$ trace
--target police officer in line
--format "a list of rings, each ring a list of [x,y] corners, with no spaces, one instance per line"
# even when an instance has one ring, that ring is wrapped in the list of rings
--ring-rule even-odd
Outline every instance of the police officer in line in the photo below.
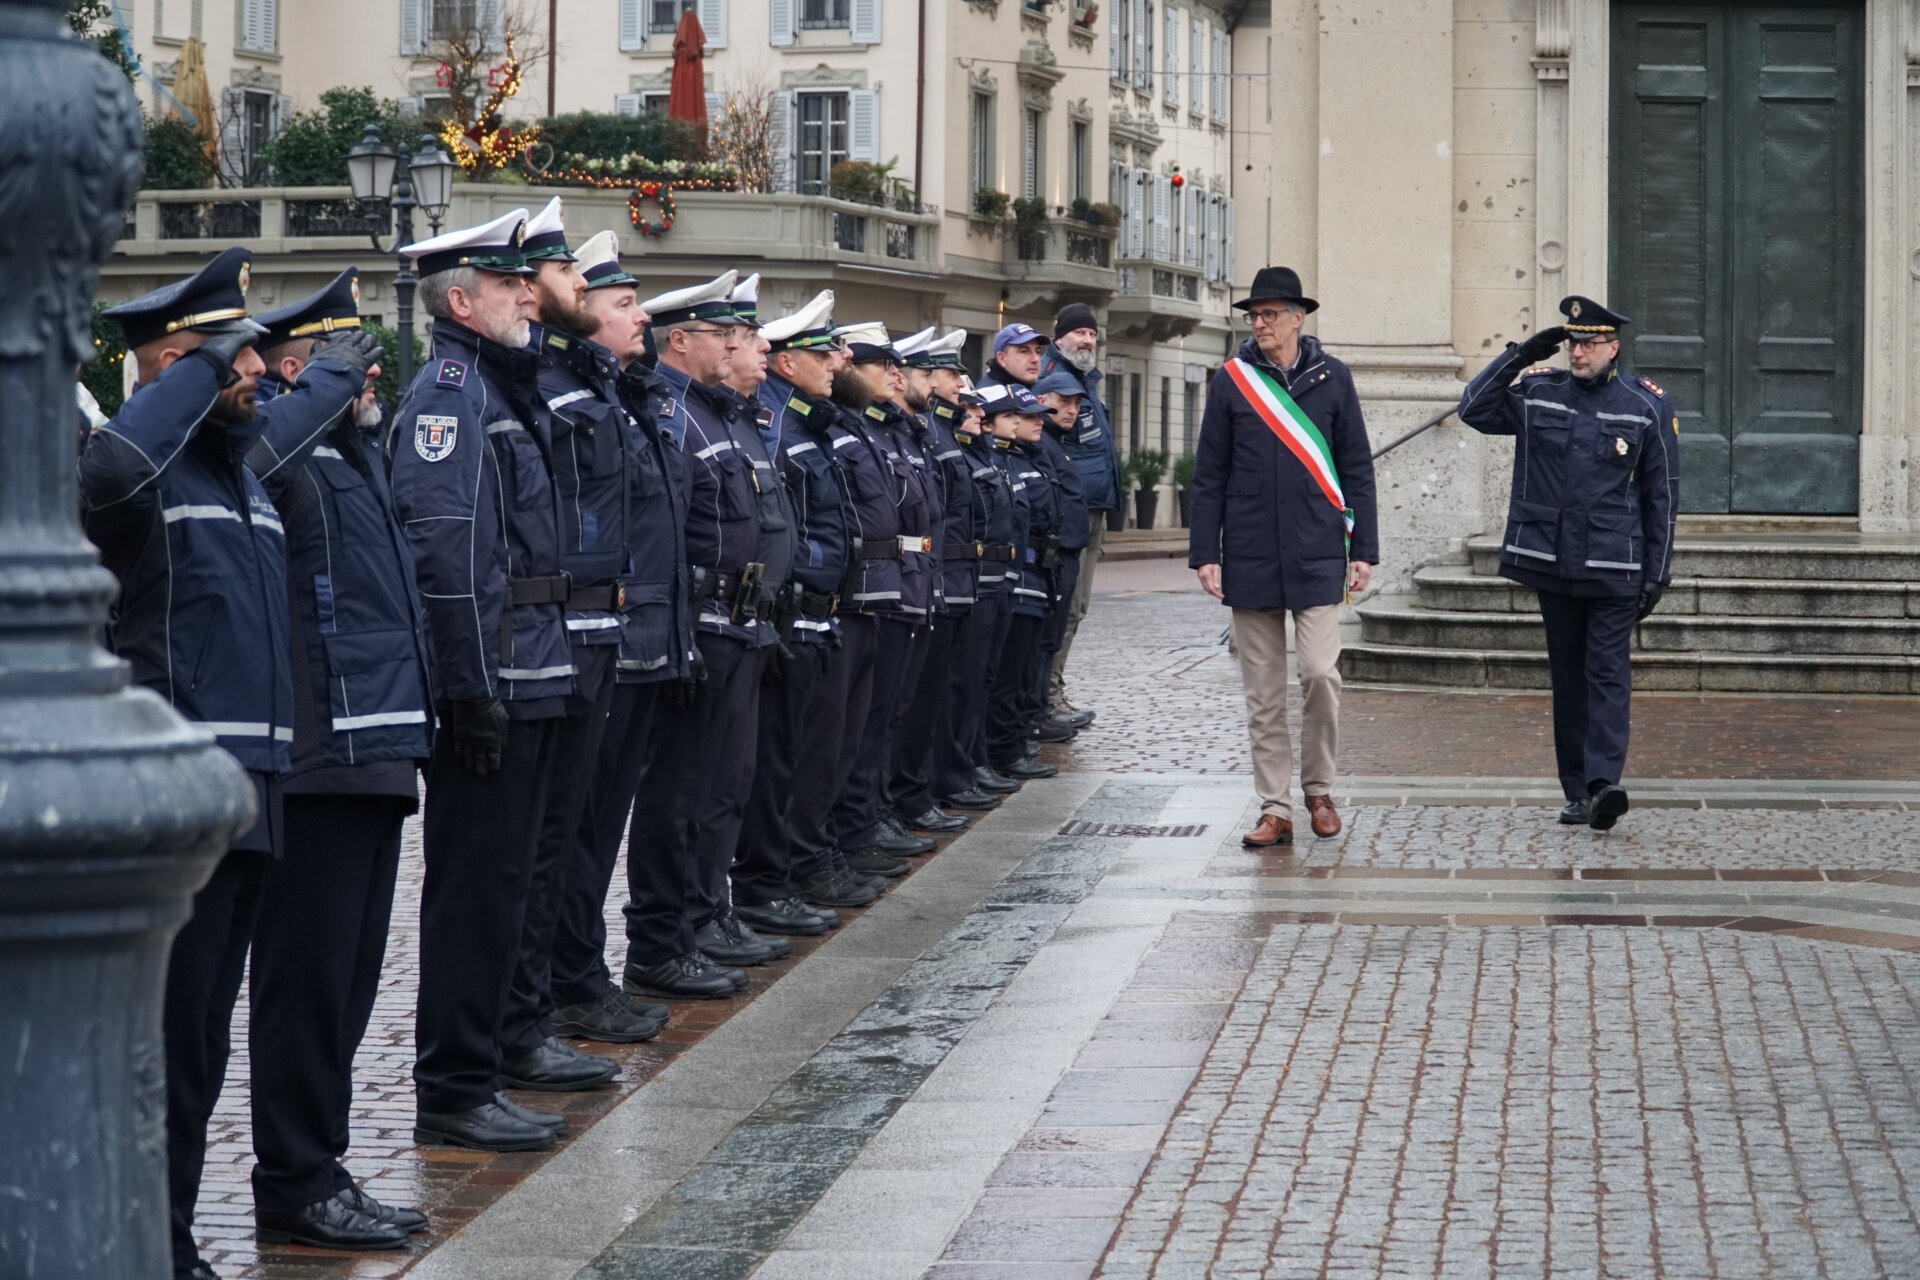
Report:
[[[163,1002],[171,1243],[175,1277],[213,1277],[195,1245],[192,1227],[209,1123],[226,1074],[231,1019],[257,910],[265,860],[284,850],[279,791],[294,734],[283,526],[266,493],[243,462],[262,431],[255,407],[264,365],[255,348],[263,329],[246,316],[250,253],[236,246],[217,255],[194,275],[104,312],[121,326],[139,381],[117,416],[85,437],[77,460],[83,527],[120,585],[106,637],[137,683],[161,696],[185,719],[204,726],[246,771],[255,789],[257,814],[194,897],[192,914],[172,943]]]
[[[1015,544],[1019,550],[1010,600],[1011,619],[1002,645],[990,667],[988,757],[994,771],[1020,781],[1057,774],[1055,766],[1028,759],[1028,730],[1036,710],[1030,703],[1032,679],[1038,659],[1041,634],[1054,605],[1053,576],[1058,553],[1062,508],[1038,451],[1045,409],[1024,386],[1013,383],[988,386],[986,411],[997,442],[1008,446],[996,451],[996,463],[1006,470],[1016,499]]]
[[[538,391],[539,359],[528,348],[534,299],[523,251],[524,209],[479,226],[453,231],[402,249],[416,263],[422,305],[433,319],[431,352],[396,414],[390,464],[395,507],[415,553],[417,584],[425,608],[439,726],[427,772],[416,1050],[416,1142],[501,1151],[545,1149],[566,1123],[560,1115],[523,1109],[502,1091],[499,1031],[515,966],[550,780],[575,679],[563,617],[568,593],[553,476],[550,414]]]
[[[649,315],[640,305],[637,281],[620,266],[616,233],[602,230],[580,247],[576,264],[586,283],[585,306],[596,327],[587,337],[614,358],[614,395],[630,430],[624,516],[627,562],[620,579],[624,595],[614,688],[587,795],[571,839],[550,963],[553,1028],[560,1034],[618,1044],[649,1037],[669,1019],[667,1005],[626,995],[607,970],[604,907],[642,769],[660,719],[653,711],[660,692],[689,675],[693,654],[689,569],[685,548],[687,460],[670,420],[659,416],[669,397],[646,357]]]
[[[831,702],[816,706],[818,692],[836,657],[839,632],[836,616],[850,548],[846,491],[826,440],[832,370],[837,359],[831,321],[833,291],[823,291],[794,314],[766,324],[759,333],[769,346],[768,369],[757,395],[770,417],[780,485],[789,496],[798,540],[790,580],[774,611],[779,643],[762,678],[754,781],[732,871],[735,911],[760,933],[816,937],[841,923],[833,905],[859,905],[872,900],[878,889],[845,884],[830,868],[799,876],[794,866],[793,809],[805,786],[823,786],[832,769],[801,778],[821,758],[837,755],[842,712]]]
[[[751,713],[758,633],[760,520],[753,466],[734,435],[739,399],[721,387],[736,345],[736,317],[729,297],[738,276],[730,270],[715,280],[656,297],[641,304],[652,320],[653,342],[668,396],[656,415],[682,440],[690,475],[685,533],[697,653],[690,676],[670,684],[654,711],[659,720],[633,808],[628,857],[631,897],[625,909],[629,948],[623,983],[630,995],[725,999],[746,986],[745,972],[707,955],[695,937],[696,878],[707,876],[716,851],[699,847],[696,835],[709,803],[729,717]],[[738,947],[744,951],[749,931],[729,917],[740,932]],[[723,877],[734,850],[728,846],[719,866]],[[727,931],[716,922],[708,940]]]
[[[1634,627],[1654,610],[1670,580],[1678,479],[1675,444],[1679,425],[1663,391],[1649,379],[1618,368],[1619,332],[1629,319],[1584,296],[1569,296],[1559,303],[1565,324],[1540,331],[1487,366],[1463,391],[1461,419],[1485,434],[1516,436],[1513,489],[1500,563],[1502,576],[1536,589],[1546,631],[1558,773],[1568,802],[1558,821],[1609,831],[1630,806],[1622,778],[1629,737],[1630,648]],[[1534,364],[1554,354],[1562,342],[1569,344],[1569,369]]]
[[[993,458],[998,443],[986,425],[984,390],[965,389],[963,372],[956,390],[964,418],[953,434],[969,465],[975,500],[974,537],[979,549],[974,604],[956,638],[950,684],[952,734],[936,742],[931,766],[933,791],[944,807],[969,811],[990,810],[1000,804],[1000,796],[1017,789],[1018,784],[989,770],[985,750],[985,725],[990,666],[1004,634],[1017,550],[1014,544],[1015,502],[1009,479]]]
[[[890,557],[876,539],[862,539],[860,555],[869,574],[867,588],[853,593],[854,607],[869,606],[880,620],[874,655],[872,685],[863,719],[849,721],[848,744],[854,751],[853,767],[831,813],[835,829],[853,871],[889,879],[905,875],[910,866],[898,856],[933,852],[934,842],[892,830],[882,821],[892,760],[892,736],[917,637],[931,612],[934,565],[931,536],[934,504],[928,500],[929,479],[917,465],[906,432],[898,354],[884,325],[870,322],[841,328],[839,334],[849,345],[849,363],[842,376],[859,387],[868,401],[856,410],[845,405],[842,420],[865,448],[845,450],[864,505],[877,499],[893,507],[893,550]],[[873,571],[878,564],[891,568],[885,576],[897,589],[873,589]]]
[[[381,346],[360,327],[357,270],[348,268],[317,292],[264,316],[259,415],[266,428],[246,459],[284,523],[292,617],[293,773],[285,781],[286,852],[266,869],[251,961],[249,1030],[255,1215],[258,1240],[338,1248],[397,1248],[428,1222],[416,1209],[384,1206],[360,1189],[341,1163],[348,1146],[353,1060],[371,1017],[386,950],[404,820],[418,808],[419,773],[432,739],[427,647],[411,549],[394,516],[372,382]]]
[[[976,532],[978,502],[968,460],[952,434],[963,420],[956,400],[939,392],[959,393],[958,351],[966,337],[964,329],[935,340],[931,330],[902,345],[906,405],[918,423],[941,503],[934,534],[936,566],[935,617],[925,643],[923,669],[914,682],[912,696],[896,734],[890,795],[895,819],[911,831],[952,834],[968,826],[968,818],[941,812],[932,789],[933,745],[951,735],[953,699],[949,690],[957,636],[974,604],[980,545]]]
[[[1054,368],[1037,378],[1033,392],[1047,411],[1037,448],[1039,459],[1060,505],[1061,522],[1052,577],[1056,603],[1043,628],[1039,645],[1044,663],[1036,710],[1030,729],[1032,743],[1069,741],[1092,720],[1092,712],[1054,713],[1050,701],[1061,666],[1059,656],[1068,642],[1079,578],[1086,566],[1085,553],[1091,542],[1092,514],[1083,475],[1072,446],[1083,423],[1084,384],[1065,368]]]

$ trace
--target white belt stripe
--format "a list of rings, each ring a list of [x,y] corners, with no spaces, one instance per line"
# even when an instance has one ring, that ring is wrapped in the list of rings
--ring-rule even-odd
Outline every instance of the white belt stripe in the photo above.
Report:
[[[941,461],[962,457],[963,455],[959,449],[945,451],[933,455],[934,460]]]
[[[343,455],[336,449],[328,446],[318,446],[312,452],[312,456],[316,458],[325,458],[344,461]]]
[[[660,658],[645,662],[634,660],[616,659],[616,668],[620,670],[635,671],[647,671],[659,669],[667,664],[669,658],[664,655]]]
[[[736,447],[732,440],[718,442],[697,452],[694,456],[699,459],[704,460],[709,459],[722,452],[732,450]]]
[[[183,519],[192,520],[229,520],[241,523],[241,518],[238,512],[220,505],[183,505],[162,510],[165,523],[171,524]]]
[[[1595,415],[1600,421],[1629,422],[1645,425],[1651,424],[1651,419],[1643,416],[1630,414],[1613,414],[1601,412]]]
[[[812,631],[829,632],[833,629],[830,622],[802,618],[795,620],[794,625],[796,629],[802,629]]]
[[[1587,567],[1633,571],[1639,571],[1642,567],[1640,562],[1627,563],[1596,560],[1589,559],[1585,562]]]
[[[1557,560],[1557,555],[1528,549],[1511,544],[1506,544],[1505,550],[1512,553],[1548,561]]]
[[[277,516],[273,516],[260,512],[253,512],[253,522],[256,527],[264,527],[284,535],[284,528]]]
[[[789,456],[798,455],[802,453],[817,450],[816,444],[812,442],[800,442],[789,447],[786,451]]]
[[[593,398],[594,394],[591,390],[581,389],[552,399],[547,402],[549,409],[556,410],[576,401],[583,399]]]
[[[899,591],[890,592],[858,593],[851,598],[856,601],[869,601],[898,600],[902,597]]]
[[[836,438],[832,443],[836,450],[841,448],[850,447],[858,443],[857,439],[850,436]]]
[[[552,666],[534,669],[511,668],[501,667],[497,673],[502,679],[519,681],[540,680],[564,677],[574,674],[576,668],[570,663],[562,666]]]
[[[512,420],[501,420],[487,425],[485,429],[487,434],[491,435],[503,433],[514,430],[525,430],[519,422]]]
[[[1575,411],[1569,406],[1546,400],[1531,398],[1526,398],[1523,402],[1527,405],[1554,410],[1560,412],[1571,414]]]
[[[203,722],[195,722],[218,737],[237,737],[272,738],[278,741],[290,742],[294,739],[292,727],[275,727],[263,722]]]
[[[331,721],[334,732],[344,732],[368,728],[427,723],[427,716],[423,710],[381,713],[335,718]]]
[[[591,617],[569,618],[565,621],[565,628],[569,631],[579,631],[617,629],[622,625],[619,617],[605,616]]]

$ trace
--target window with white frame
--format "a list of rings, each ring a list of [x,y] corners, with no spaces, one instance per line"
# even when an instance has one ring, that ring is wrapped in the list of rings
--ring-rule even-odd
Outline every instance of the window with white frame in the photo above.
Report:
[[[670,34],[676,31],[682,16],[685,12],[695,7],[696,0],[648,0],[648,31],[652,34]]]
[[[1092,200],[1091,177],[1091,124],[1086,121],[1071,121],[1069,128],[1069,155],[1070,201]]]
[[[1138,0],[1112,0],[1114,10],[1110,27],[1110,76],[1114,81],[1124,84],[1131,78],[1133,62],[1133,9]]]
[[[278,0],[241,0],[236,10],[238,45],[243,50],[251,52],[272,53],[277,52],[277,14]]]
[[[1044,175],[1044,113],[1031,107],[1023,109],[1022,132],[1022,196],[1031,199],[1043,195]]]
[[[969,168],[972,190],[976,192],[996,187],[994,165],[994,95],[977,91],[971,94],[969,121]]]
[[[844,29],[851,26],[851,0],[800,0],[798,26],[802,29]]]
[[[795,95],[797,177],[801,193],[818,194],[827,189],[834,166],[849,159],[849,95],[843,91],[830,92],[802,92]]]
[[[436,41],[471,34],[477,29],[480,0],[429,0],[427,40]]]

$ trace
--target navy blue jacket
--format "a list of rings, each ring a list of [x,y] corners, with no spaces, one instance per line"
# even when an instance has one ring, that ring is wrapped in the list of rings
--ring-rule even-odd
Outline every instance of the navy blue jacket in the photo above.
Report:
[[[832,405],[818,402],[771,373],[760,389],[761,404],[777,412],[779,472],[793,506],[798,537],[791,579],[816,606],[810,610],[802,608],[792,623],[791,638],[813,643],[829,643],[838,631],[832,615],[847,574],[852,537],[849,528],[850,497],[834,453],[828,430],[836,416]],[[830,599],[824,618],[818,601],[823,597]]]
[[[294,691],[293,772],[425,759],[433,732],[425,623],[416,589],[413,553],[393,514],[383,453],[374,434],[355,426],[350,412],[363,383],[360,376],[324,363],[309,363],[291,387],[271,377],[262,380],[264,432],[248,454],[247,464],[272,500],[285,528],[293,635],[290,651]]]
[[[1010,595],[1018,574],[1019,549],[1016,543],[1016,502],[1009,478],[996,461],[999,442],[985,430],[976,433],[960,429],[954,432],[955,441],[960,445],[968,463],[979,516],[977,539],[983,550],[976,581],[977,599],[987,599]]]
[[[432,355],[409,388],[396,415],[389,465],[395,509],[414,551],[417,583],[426,614],[436,701],[499,699],[518,720],[560,716],[574,687],[574,671],[556,585],[564,581],[548,410],[538,394],[538,358],[494,343],[447,319],[434,323]]]
[[[1612,368],[1598,379],[1577,379],[1567,370],[1543,365],[1514,378],[1524,362],[1517,348],[1511,348],[1469,383],[1461,399],[1460,418],[1484,434],[1517,436],[1511,498],[1500,563],[1503,576],[1529,585],[1581,595],[1631,596],[1645,583],[1668,584],[1677,505],[1676,419],[1663,392],[1649,380]]]
[[[892,448],[881,444],[876,421],[863,412],[835,403],[836,420],[828,432],[836,462],[847,484],[853,550],[850,555],[849,588],[843,594],[843,610],[898,617],[903,609],[902,561],[898,543],[903,531],[899,506],[905,489],[904,464]],[[872,548],[881,558],[862,557],[861,548]],[[884,420],[884,411],[874,410]]]
[[[759,511],[760,541],[756,557],[764,566],[760,587],[761,616],[770,622],[759,629],[759,643],[767,647],[777,642],[776,602],[784,597],[796,560],[799,522],[791,496],[767,443],[769,431],[774,430],[774,412],[756,396],[748,399],[724,384],[718,389],[735,401],[735,435],[738,446],[753,466],[755,494]]]
[[[282,521],[244,460],[266,423],[260,416],[234,427],[207,423],[204,418],[219,396],[218,374],[211,359],[188,354],[130,397],[115,417],[85,438],[77,463],[83,526],[121,587],[108,621],[108,645],[131,666],[133,681],[165,698],[179,714],[207,729],[244,768],[258,774],[288,773],[294,731],[289,659],[286,550]]]
[[[1001,453],[1016,491],[1016,500],[1025,513],[1025,541],[1013,590],[1013,609],[1018,614],[1045,616],[1053,607],[1055,571],[1060,553],[1062,505],[1040,445],[1015,442],[1012,449]]]
[[[1038,446],[1042,467],[1054,489],[1060,508],[1060,547],[1063,552],[1076,556],[1089,545],[1091,532],[1091,515],[1085,492],[1083,478],[1064,445],[1062,433],[1049,421],[1044,428]]]
[[[645,684],[681,678],[690,672],[693,658],[693,614],[685,537],[690,483],[689,460],[677,422],[675,401],[656,372],[636,362],[617,375],[616,391],[636,430],[628,520],[628,567],[622,579],[626,596],[616,678],[622,683]]]
[[[985,517],[982,497],[972,479],[973,462],[954,437],[954,429],[965,420],[956,404],[936,396],[920,417],[926,432],[926,445],[937,479],[942,506],[940,518],[936,521],[934,554],[941,568],[937,608],[947,614],[965,614],[976,600]]]
[[[1254,411],[1224,368],[1213,378],[1196,448],[1190,508],[1190,567],[1221,564],[1225,603],[1238,608],[1299,610],[1343,601],[1348,560],[1373,564],[1379,560],[1374,477],[1370,446],[1351,374],[1342,362],[1324,352],[1316,338],[1303,336],[1294,368],[1281,371],[1264,360],[1251,338],[1242,343],[1238,356],[1259,365],[1280,382],[1329,443],[1344,497],[1356,520],[1349,549],[1343,519],[1307,469]]]
[[[529,348],[539,356],[538,390],[550,416],[552,468],[558,503],[558,522],[562,564],[576,589],[617,586],[629,563],[627,523],[638,439],[616,391],[617,362],[608,350],[592,342],[534,324]],[[620,643],[623,619],[616,604],[575,600],[565,607],[565,625],[571,645],[584,647],[614,647]],[[575,662],[581,672],[598,669],[594,664]],[[578,689],[581,697],[592,697],[591,689]]]
[[[924,425],[918,417],[892,401],[874,405],[885,413],[885,422],[876,435],[889,443],[900,462],[903,481],[900,504],[901,522],[903,613],[915,621],[925,621],[940,609],[940,548],[937,541],[944,518],[944,503],[939,491],[937,474],[926,441]]]
[[[1066,359],[1058,349],[1050,345],[1043,358],[1042,377],[1057,370],[1075,378],[1084,389],[1075,426],[1064,434],[1062,445],[1079,473],[1089,510],[1102,512],[1119,508],[1123,502],[1119,478],[1119,460],[1116,442],[1112,434],[1109,413],[1100,396],[1100,385],[1105,375],[1099,368],[1083,371]]]
[[[754,423],[742,421],[740,398],[724,388],[710,388],[692,381],[685,373],[662,362],[656,371],[668,388],[669,401],[660,418],[663,423],[670,412],[689,460],[690,478],[685,543],[690,566],[702,572],[709,591],[715,583],[730,587],[759,555],[762,522],[751,456],[741,450],[737,432],[755,430]],[[753,643],[761,641],[757,620],[744,618],[738,626],[729,619],[734,597],[730,589],[719,597],[705,596],[695,602],[696,629]]]

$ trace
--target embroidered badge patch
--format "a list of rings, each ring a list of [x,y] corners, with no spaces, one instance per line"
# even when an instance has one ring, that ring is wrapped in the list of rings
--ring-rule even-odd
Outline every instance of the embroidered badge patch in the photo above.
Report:
[[[1629,452],[1629,444],[1625,437],[1615,437],[1615,451],[1617,455],[1624,456]]]
[[[1646,376],[1642,375],[1639,380],[1642,386],[1651,391],[1655,394],[1664,396],[1665,394],[1662,388],[1658,386],[1655,382]]]
[[[442,361],[437,372],[436,381],[437,385],[457,388],[463,387],[467,374],[467,367],[459,361],[448,359]]]
[[[450,455],[456,445],[458,419],[451,416],[419,415],[415,421],[414,444],[417,453],[427,462],[438,462]]]

